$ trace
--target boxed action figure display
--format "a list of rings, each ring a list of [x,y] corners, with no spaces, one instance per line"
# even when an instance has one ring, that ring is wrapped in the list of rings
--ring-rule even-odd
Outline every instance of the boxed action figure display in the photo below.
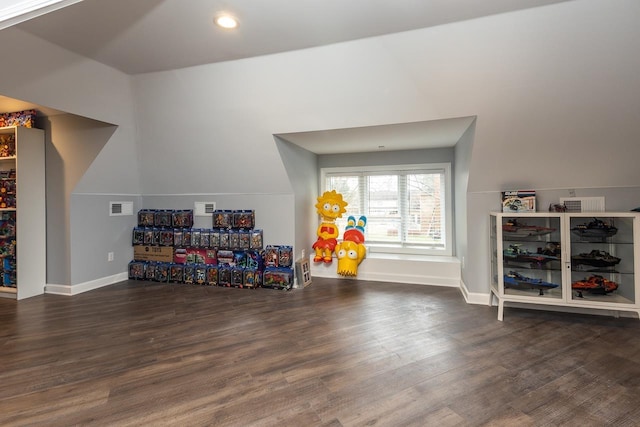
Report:
[[[172,226],[179,228],[191,228],[193,225],[193,210],[175,210],[171,212],[172,218]]]
[[[129,279],[134,280],[143,280],[145,277],[145,269],[146,265],[144,262],[134,261],[129,262]]]
[[[157,227],[172,227],[172,215],[171,210],[156,210],[154,213],[154,225]]]
[[[252,229],[254,226],[255,218],[255,214],[253,210],[234,210],[232,215],[233,220],[232,227],[238,229]]]
[[[184,265],[180,264],[172,263],[170,265],[169,272],[170,270],[169,277],[169,282],[174,283],[183,283],[184,271]]]
[[[503,191],[501,194],[502,208],[502,212],[514,213],[531,212],[536,212],[536,194],[535,190],[514,190],[512,191]]]
[[[132,238],[134,257],[129,266],[129,275],[131,279],[174,283],[245,288],[265,287],[275,289],[291,289],[294,283],[293,248],[287,245],[268,245],[264,251],[263,230],[253,228],[255,224],[255,212],[251,210],[216,210],[213,214],[213,228],[194,228],[193,210],[155,209],[140,209],[137,224],[133,229]]]
[[[155,281],[160,282],[168,282],[170,273],[170,263],[162,262],[163,263],[159,263],[156,265],[155,276]]]
[[[223,228],[227,229],[232,227],[233,221],[233,211],[229,210],[217,210],[213,212],[213,228]]]
[[[218,282],[219,286],[225,286],[229,287],[231,284],[231,273],[232,267],[226,266],[219,266],[218,269]]]
[[[206,283],[206,278],[207,266],[203,264],[197,264],[196,266],[195,264],[194,274],[195,272],[194,279],[194,283],[200,285],[205,285]]]
[[[138,226],[143,227],[153,227],[155,224],[155,210],[147,209],[143,209],[138,212]]]
[[[208,265],[206,269],[206,284],[210,286],[217,286],[218,284],[218,266]]]
[[[263,277],[263,281],[262,286],[266,288],[279,289],[284,290],[288,290],[292,288],[294,278],[293,274],[293,269],[289,268],[281,267],[268,267],[264,269]]]

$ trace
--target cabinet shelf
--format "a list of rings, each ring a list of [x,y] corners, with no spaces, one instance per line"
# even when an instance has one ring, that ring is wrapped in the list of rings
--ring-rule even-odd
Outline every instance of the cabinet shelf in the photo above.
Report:
[[[491,270],[491,298],[498,301],[498,319],[503,320],[504,303],[512,302],[619,311],[632,311],[640,315],[640,289],[635,273],[639,266],[635,251],[640,233],[638,222],[640,218],[638,213],[589,213],[494,213],[490,214]]]
[[[562,295],[561,291],[555,290],[545,291],[541,296],[538,290],[532,289],[517,289],[505,288],[505,293],[514,299],[514,302],[517,297],[521,297],[525,298],[524,301],[528,301],[526,299],[533,297],[540,300],[554,300],[561,299]]]
[[[0,286],[0,298],[7,298],[16,299],[17,297],[17,289],[12,287]]]

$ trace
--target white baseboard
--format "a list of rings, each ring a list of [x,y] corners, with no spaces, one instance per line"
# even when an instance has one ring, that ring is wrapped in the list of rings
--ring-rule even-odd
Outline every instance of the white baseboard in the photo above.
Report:
[[[388,255],[376,253],[375,255],[365,258],[359,266],[356,278],[360,280],[391,282],[450,287],[460,287],[460,264],[456,257],[411,256],[403,257],[394,254]],[[337,274],[337,260],[329,264],[321,263],[314,263],[310,257],[311,271],[312,277],[343,279],[346,278]]]
[[[343,277],[334,272],[325,271],[319,269],[312,272],[312,277],[343,279],[353,279],[373,281],[391,282],[415,284],[436,286],[459,287],[459,281],[454,278],[422,275],[395,273],[377,273],[373,272],[367,273],[360,273],[355,277]]]
[[[470,293],[463,280],[460,280],[460,288],[466,302],[469,304],[486,305],[490,305],[491,297],[491,293]]]
[[[105,277],[82,283],[71,286],[72,285],[46,284],[45,287],[45,293],[50,294],[70,296],[93,290],[120,282],[128,279],[128,272],[124,272],[114,275]]]

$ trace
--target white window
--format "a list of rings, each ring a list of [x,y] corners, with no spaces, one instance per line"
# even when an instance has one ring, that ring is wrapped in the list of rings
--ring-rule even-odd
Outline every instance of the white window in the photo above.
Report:
[[[357,220],[361,214],[367,217],[365,231],[366,245],[370,251],[398,253],[452,255],[452,225],[450,182],[450,164],[423,164],[417,165],[335,168],[321,168],[322,192],[336,190],[348,203],[345,214],[336,222],[342,235],[349,216],[354,216]]]

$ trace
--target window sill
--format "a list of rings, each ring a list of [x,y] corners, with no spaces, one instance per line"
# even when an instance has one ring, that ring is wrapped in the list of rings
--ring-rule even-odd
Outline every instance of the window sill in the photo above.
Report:
[[[399,253],[381,252],[368,252],[365,259],[375,259],[392,260],[403,261],[426,262],[431,262],[436,263],[440,262],[449,263],[459,263],[459,260],[455,256],[441,255],[436,255]]]
[[[392,255],[397,254],[403,256],[409,256],[416,255],[414,256],[451,257],[451,253],[445,249],[438,249],[415,247],[405,247],[390,245],[370,244],[364,243],[367,247],[367,255],[380,254]]]

